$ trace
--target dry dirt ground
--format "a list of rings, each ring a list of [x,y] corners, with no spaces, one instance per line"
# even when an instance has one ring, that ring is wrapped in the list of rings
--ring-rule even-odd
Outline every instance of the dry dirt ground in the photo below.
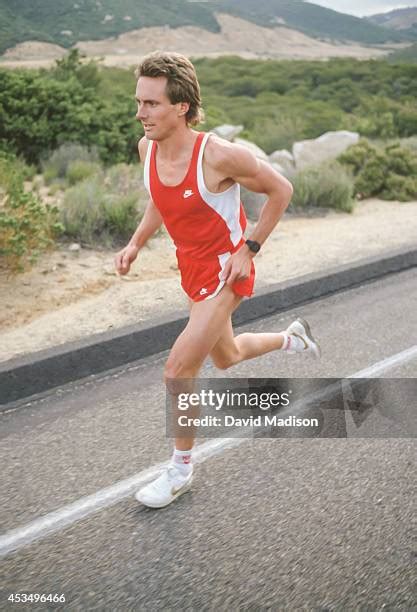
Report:
[[[359,59],[380,58],[392,50],[406,46],[407,44],[380,45],[376,47],[362,46],[357,43],[334,43],[309,37],[297,31],[283,26],[272,28],[265,28],[227,14],[218,14],[217,18],[221,26],[221,32],[213,33],[203,29],[191,26],[172,28],[168,26],[137,29],[112,38],[96,41],[80,41],[76,46],[89,57],[100,58],[104,65],[126,67],[135,65],[141,57],[155,50],[163,50],[176,51],[192,57],[204,56],[215,57],[227,54],[234,54],[249,59],[257,58],[294,59],[327,59],[331,57],[353,57]],[[0,66],[15,67],[47,67],[54,64],[54,60],[63,56],[67,51],[58,45],[33,41],[27,41],[8,50],[0,59]]]
[[[64,243],[57,250],[43,255],[33,269],[10,279],[0,275],[0,362],[5,360],[101,332],[152,319],[169,312],[187,308],[187,302],[181,287],[173,248],[168,235],[162,234],[150,242],[140,254],[127,276],[119,278],[114,269],[114,252],[82,249],[72,253]],[[287,212],[255,260],[257,272],[256,289],[315,271],[323,272],[337,265],[356,261],[369,256],[378,256],[393,249],[404,247],[415,248],[417,231],[417,202],[402,203],[374,200],[359,201],[353,214],[329,212],[324,215],[304,216]]]

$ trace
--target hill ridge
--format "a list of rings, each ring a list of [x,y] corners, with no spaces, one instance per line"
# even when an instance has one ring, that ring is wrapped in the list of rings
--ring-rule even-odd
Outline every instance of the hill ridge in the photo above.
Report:
[[[146,0],[60,0],[37,0],[36,5],[18,0],[0,0],[0,54],[23,41],[36,40],[56,44],[68,48],[79,42],[107,38],[144,27],[162,27],[167,24],[172,28],[187,26],[199,27],[216,34],[221,28],[215,14],[220,12],[249,21],[265,28],[282,27],[282,23],[311,37],[342,41],[352,41],[370,45],[408,40],[409,36],[356,17],[348,15],[301,0],[257,0],[255,11],[252,0],[220,0],[204,2],[190,2],[186,0],[158,0],[157,5],[150,3]]]

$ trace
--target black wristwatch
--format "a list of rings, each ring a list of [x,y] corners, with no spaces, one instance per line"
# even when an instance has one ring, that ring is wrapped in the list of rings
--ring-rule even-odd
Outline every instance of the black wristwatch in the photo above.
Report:
[[[258,253],[261,248],[261,246],[259,242],[251,240],[249,240],[249,239],[244,242],[253,253]]]

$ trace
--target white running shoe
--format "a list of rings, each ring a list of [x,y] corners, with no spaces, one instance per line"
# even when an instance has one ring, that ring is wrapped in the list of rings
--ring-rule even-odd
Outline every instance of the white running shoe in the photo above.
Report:
[[[310,327],[307,321],[301,318],[297,318],[285,331],[291,336],[295,336],[301,340],[304,346],[301,351],[299,350],[291,350],[291,348],[287,351],[291,354],[297,352],[312,354],[318,360],[321,356],[321,350],[319,345],[312,335]]]
[[[161,508],[167,506],[184,493],[190,489],[193,478],[193,470],[188,476],[184,477],[175,466],[169,466],[158,478],[141,489],[135,494],[135,498],[144,505],[153,508]]]

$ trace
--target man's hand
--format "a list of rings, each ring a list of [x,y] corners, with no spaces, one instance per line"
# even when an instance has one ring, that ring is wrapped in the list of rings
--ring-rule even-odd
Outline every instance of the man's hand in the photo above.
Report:
[[[251,269],[252,256],[246,244],[245,244],[230,257],[225,266],[222,276],[222,280],[225,280],[227,285],[232,286],[234,282],[249,278]]]
[[[117,271],[119,275],[124,275],[129,272],[131,263],[136,259],[139,249],[140,248],[130,243],[115,255],[115,266]]]

